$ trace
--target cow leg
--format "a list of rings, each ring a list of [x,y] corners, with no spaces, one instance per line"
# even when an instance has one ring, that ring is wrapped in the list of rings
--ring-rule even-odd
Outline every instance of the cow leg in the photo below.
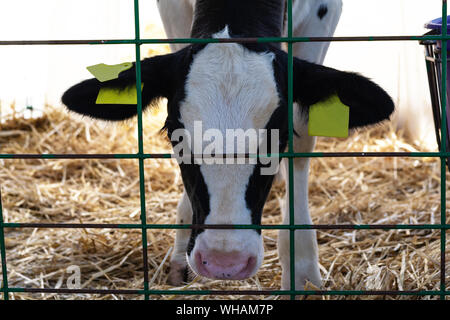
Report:
[[[189,38],[192,26],[195,0],[158,0],[158,7],[165,31],[168,38]],[[171,257],[170,268],[168,279],[168,283],[172,285],[177,286],[188,280],[188,267],[186,257],[186,251],[191,231],[188,229],[177,229],[174,247],[174,251]],[[184,192],[177,208],[177,224],[192,224],[192,210],[190,202],[185,192]],[[189,44],[170,44],[172,51],[178,51]]]
[[[319,36],[328,37],[333,35],[337,26],[342,10],[342,0],[304,0],[294,2],[293,9],[293,32],[296,37]],[[319,287],[322,283],[319,269],[316,230],[299,230],[294,232],[295,250],[295,290],[302,290],[307,280]],[[312,224],[308,204],[308,192],[309,158],[295,158],[294,163],[294,224]],[[297,104],[294,108],[294,118],[295,130],[298,136],[294,136],[294,146],[295,152],[312,152],[314,148],[316,139],[308,135],[306,121],[302,119]],[[312,62],[322,64],[329,47],[329,42],[318,43],[296,43],[293,47],[294,56]],[[282,289],[287,290],[291,288],[290,281],[290,232],[282,229],[279,233],[278,247],[282,271]],[[287,192],[286,199],[286,204],[283,211],[283,224],[289,224],[290,219],[289,210],[289,196]],[[284,159],[282,164],[284,177],[286,181],[286,190],[289,190],[288,160]]]
[[[159,0],[158,3],[159,12],[168,38],[189,38],[191,31],[193,19],[195,0]],[[172,52],[178,51],[189,44],[170,44]]]
[[[340,18],[342,11],[342,0],[304,0],[300,1],[295,1],[293,5],[293,34],[297,37],[329,37],[333,36]],[[324,60],[329,47],[330,42],[315,42],[309,43],[303,42],[293,44],[293,52],[295,57],[312,62],[322,64]]]
[[[181,285],[184,282],[188,282],[188,267],[186,257],[186,253],[191,231],[190,229],[176,229],[176,236],[173,253],[171,257],[170,266],[170,270],[168,278],[168,283],[175,286]],[[177,215],[176,224],[192,224],[192,211],[191,204],[186,192],[183,192],[182,198],[179,202],[177,209]]]
[[[318,250],[315,230],[296,230],[295,235],[295,290],[303,290],[306,280],[319,287],[321,286],[321,279],[318,261]],[[308,190],[309,158],[295,158],[294,163],[294,224],[313,224],[309,213],[308,202]],[[282,289],[286,290],[290,289],[290,230],[279,230],[278,247],[280,260],[282,268]],[[295,126],[295,129],[299,136],[294,138],[294,147],[296,152],[310,152],[314,149],[315,143],[315,137],[308,136],[307,130],[307,126],[303,119],[293,119],[298,123],[304,123],[300,126]],[[288,160],[284,158],[282,164],[284,177],[286,181],[286,199],[283,214],[283,224],[289,224],[290,220],[289,207],[289,197],[288,193],[289,187]],[[295,114],[300,114],[296,107]]]

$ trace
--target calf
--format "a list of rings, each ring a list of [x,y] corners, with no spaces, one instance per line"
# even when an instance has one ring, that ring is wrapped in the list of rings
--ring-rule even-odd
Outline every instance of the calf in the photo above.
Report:
[[[285,150],[288,142],[288,57],[279,44],[246,43],[190,44],[171,54],[147,58],[141,62],[143,87],[142,96],[144,110],[161,98],[168,98],[165,128],[175,150],[179,150],[180,144],[193,138],[194,152],[197,146],[202,153],[209,148],[210,139],[195,132],[199,124],[206,129],[225,136],[228,130],[264,130],[268,133],[264,141],[276,139],[276,145],[265,149],[275,154]],[[244,279],[255,275],[263,260],[264,248],[260,230],[210,229],[204,225],[249,224],[260,225],[263,207],[276,173],[262,173],[268,164],[260,159],[254,162],[236,164],[189,160],[193,148],[180,151],[179,164],[185,189],[178,206],[177,223],[199,226],[191,230],[177,230],[169,280],[174,285],[184,281],[188,266],[198,274],[213,279]],[[355,73],[342,72],[294,57],[293,67],[294,129],[294,152],[310,152],[314,149],[315,138],[308,135],[308,111],[310,106],[336,95],[350,108],[349,127],[354,128],[377,123],[388,118],[395,107],[388,94],[373,82]],[[285,0],[197,0],[194,7],[191,38],[278,37],[284,33]],[[117,79],[101,82],[96,79],[87,80],[72,87],[63,96],[62,101],[72,111],[98,119],[118,121],[137,116],[136,104],[96,104],[99,91],[107,88],[120,90],[136,84],[136,71],[134,67],[120,73]],[[295,289],[302,290],[307,279],[319,287],[321,283],[315,230],[300,230],[295,232]],[[294,200],[295,224],[311,224],[308,208],[308,182],[309,158],[294,159]],[[339,15],[340,1],[305,1],[302,5],[312,6],[316,2],[328,6],[315,6],[314,17],[303,17],[307,20],[318,20],[315,25],[329,18],[334,21],[320,27],[332,34]],[[282,289],[290,289],[289,230],[279,232],[279,252],[282,268]],[[322,62],[327,46],[304,45],[307,59]],[[223,143],[215,147],[214,155],[227,153]],[[283,223],[289,224],[288,201],[283,214]],[[195,4],[191,1],[176,1],[181,7]],[[312,30],[300,22],[296,24],[299,30]],[[296,47],[296,54],[301,55],[302,44]],[[160,7],[176,2],[160,1]],[[243,152],[248,153],[252,146],[245,146]],[[185,19],[186,28],[192,23]],[[275,158],[277,165],[281,159]],[[295,4],[301,6],[301,0]]]

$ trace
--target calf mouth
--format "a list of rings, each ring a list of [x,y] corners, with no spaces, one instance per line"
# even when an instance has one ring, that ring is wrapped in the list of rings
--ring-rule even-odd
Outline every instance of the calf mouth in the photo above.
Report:
[[[207,252],[196,252],[194,256],[195,266],[194,271],[200,275],[211,279],[222,280],[243,280],[252,276],[255,272],[257,260],[255,256],[243,254],[238,252],[227,252],[213,251]]]

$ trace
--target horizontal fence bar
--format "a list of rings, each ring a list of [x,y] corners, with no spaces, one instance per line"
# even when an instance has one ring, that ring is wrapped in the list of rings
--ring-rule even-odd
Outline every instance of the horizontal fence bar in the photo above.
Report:
[[[255,155],[257,154],[245,154],[215,155],[193,155],[192,158],[197,159],[210,159],[214,158],[219,159],[233,158],[237,159],[272,158],[307,158],[346,157],[356,157],[360,158],[371,157],[415,157],[419,158],[423,157],[450,158],[450,152],[321,152],[299,153],[290,153]],[[0,159],[138,159],[142,158],[147,159],[175,159],[180,158],[173,154],[167,153],[156,153],[152,154],[0,154]]]
[[[331,37],[275,37],[257,38],[253,37],[247,38],[188,38],[176,39],[172,38],[164,39],[141,39],[137,40],[133,39],[105,39],[101,40],[97,39],[75,40],[4,40],[0,41],[0,45],[4,46],[11,45],[85,45],[128,44],[177,44],[175,43],[193,44],[197,43],[201,44],[212,43],[277,43],[284,42],[288,43],[305,42],[344,42],[389,41],[403,41],[450,40],[450,35],[446,36],[436,35],[407,35],[403,36],[353,36]]]
[[[309,230],[313,229],[320,230],[404,230],[450,230],[450,224],[440,225],[442,224],[393,224],[377,225],[373,224],[357,225],[330,225],[326,224],[310,225],[227,225],[223,224],[211,225],[201,224],[203,225],[177,224],[150,224],[146,225],[138,224],[91,224],[47,223],[2,223],[0,227],[7,228],[44,228],[67,229],[155,229],[216,229],[220,230],[235,229],[280,230],[290,229],[297,230]]]
[[[12,287],[7,290],[0,290],[12,293],[41,293],[80,294],[137,294],[141,295],[145,294],[154,295],[266,295],[270,296],[277,295],[360,295],[370,296],[383,295],[398,295],[419,296],[450,295],[450,291],[420,290],[390,291],[364,290],[365,291],[351,290],[347,291],[341,290],[260,290],[244,290],[240,291],[222,290],[136,290],[128,289],[120,290],[114,289],[110,290],[106,289],[62,289],[40,288],[22,288]]]

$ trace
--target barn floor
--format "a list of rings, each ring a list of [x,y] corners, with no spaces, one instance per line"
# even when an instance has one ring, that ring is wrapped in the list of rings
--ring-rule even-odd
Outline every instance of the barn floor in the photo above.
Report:
[[[0,160],[0,181],[5,222],[66,223],[140,223],[139,173],[137,160],[17,160]],[[320,159],[311,159],[310,192],[310,207],[314,224],[432,224],[440,222],[440,161],[433,158],[366,158]],[[33,288],[67,288],[71,265],[81,269],[81,287],[95,289],[143,289],[142,239],[140,230],[105,229],[22,229],[6,229],[6,242],[9,286]],[[418,230],[324,230],[318,232],[321,271],[325,290],[440,290],[440,231]],[[44,117],[32,120],[12,118],[0,125],[0,149],[2,154],[39,153],[137,153],[137,143],[135,121],[116,126],[95,123],[49,107]],[[147,220],[149,224],[175,223],[176,205],[182,191],[182,183],[176,163],[171,160],[145,160]],[[276,247],[277,231],[263,231],[266,251],[264,263],[257,275],[248,281],[213,281],[197,279],[178,290],[279,290],[281,274]],[[319,139],[317,151],[420,151],[387,124],[358,132],[347,139]],[[169,253],[173,247],[174,231],[148,231],[148,251],[149,275],[152,289],[173,289],[167,284]],[[163,111],[154,110],[144,116],[145,153],[170,152],[167,140],[158,133],[165,116]],[[143,299],[138,295],[42,294],[10,293],[11,299]],[[284,188],[278,185],[273,188],[264,211],[263,224],[280,224],[280,204],[284,195]],[[279,296],[166,296],[151,296],[156,299],[279,299]],[[435,299],[439,297],[393,296],[312,296],[307,299]],[[450,289],[450,250],[447,233],[447,289]]]

